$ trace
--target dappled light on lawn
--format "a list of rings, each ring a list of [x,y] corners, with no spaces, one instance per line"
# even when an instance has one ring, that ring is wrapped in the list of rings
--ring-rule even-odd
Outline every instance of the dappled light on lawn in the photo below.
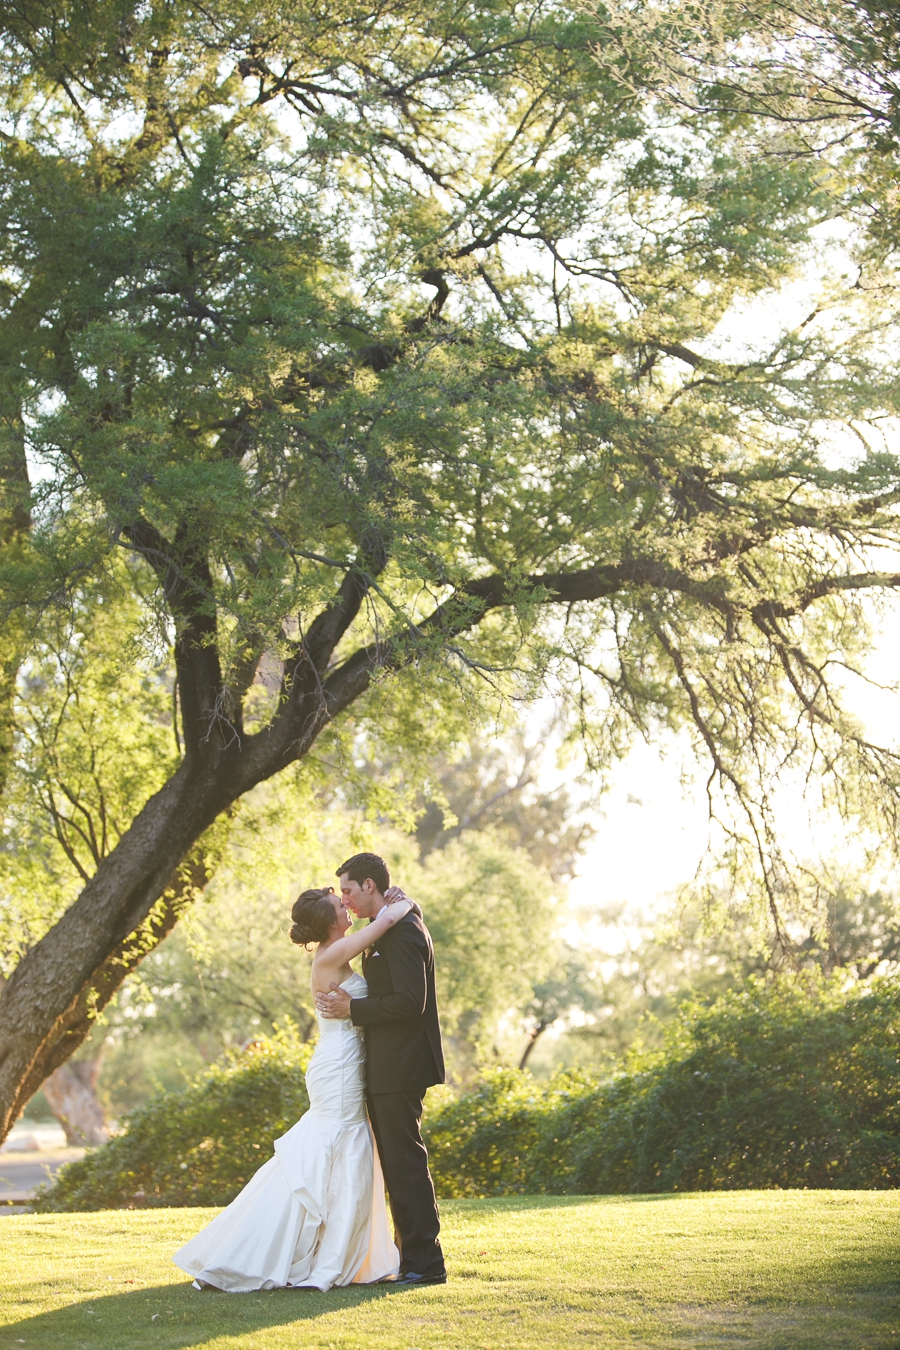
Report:
[[[555,1350],[561,1346],[693,1348],[737,1342],[754,1350],[844,1350],[851,1346],[876,1350],[896,1345],[899,1272],[896,1243],[900,1198],[893,1192],[766,1192],[645,1197],[539,1198],[445,1202],[442,1227],[451,1281],[445,1286],[393,1292],[383,1286],[337,1290],[324,1295],[287,1291],[250,1295],[200,1295],[172,1274],[171,1253],[210,1211],[176,1210],[0,1218],[0,1350],[19,1346],[78,1346],[80,1350],[145,1350],[149,1347],[219,1350],[389,1350],[415,1346],[425,1350]]]

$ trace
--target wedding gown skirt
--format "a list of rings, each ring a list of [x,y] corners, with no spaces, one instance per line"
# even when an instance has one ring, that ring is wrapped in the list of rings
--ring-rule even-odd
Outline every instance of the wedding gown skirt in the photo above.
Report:
[[[365,1051],[363,1033],[348,1020],[319,1020],[319,1041],[305,1076],[311,1108],[286,1134],[274,1142],[275,1155],[261,1167],[231,1204],[174,1255],[173,1261],[187,1273],[224,1291],[243,1292],[291,1286],[331,1287],[376,1281],[399,1270],[399,1254],[390,1236],[380,1164],[365,1109]],[[342,985],[352,997],[363,997],[368,989],[362,976],[354,974]]]

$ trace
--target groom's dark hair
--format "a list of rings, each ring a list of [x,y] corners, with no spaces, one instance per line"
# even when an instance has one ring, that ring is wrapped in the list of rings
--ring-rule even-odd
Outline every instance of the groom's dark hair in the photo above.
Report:
[[[346,873],[351,880],[362,886],[367,879],[371,879],[380,893],[384,894],[390,885],[390,875],[386,864],[380,856],[373,853],[364,852],[353,856],[343,863],[335,873],[339,877]]]

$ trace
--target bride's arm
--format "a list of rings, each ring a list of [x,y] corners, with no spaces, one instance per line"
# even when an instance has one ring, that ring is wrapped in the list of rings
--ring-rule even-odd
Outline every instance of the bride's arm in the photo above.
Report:
[[[331,944],[322,955],[321,964],[337,969],[349,962],[369,946],[391,927],[408,914],[414,902],[405,898],[383,907],[376,918],[364,928],[348,935]]]

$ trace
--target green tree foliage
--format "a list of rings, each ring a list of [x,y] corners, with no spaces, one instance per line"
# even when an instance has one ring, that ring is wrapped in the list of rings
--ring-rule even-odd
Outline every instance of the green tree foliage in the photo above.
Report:
[[[21,407],[7,398],[0,409],[0,568],[5,572],[21,566],[27,537],[31,525],[28,475]],[[3,791],[12,764],[14,741],[16,677],[26,644],[26,625],[23,613],[0,614],[0,795]]]
[[[896,973],[900,964],[900,898],[894,890],[886,886],[875,888],[852,877],[840,878],[820,890],[818,921],[806,924],[806,932],[796,934],[795,959],[802,967],[818,969],[825,973],[840,971],[859,979],[866,979],[877,973]]]
[[[3,844],[0,853],[0,972],[9,975],[23,952],[42,937],[129,828],[138,805],[164,782],[179,760],[173,732],[171,679],[150,660],[140,639],[143,616],[127,570],[120,567],[93,590],[81,587],[77,602],[68,611],[48,610],[34,633],[31,649],[18,674],[16,753],[2,798]]]
[[[597,1055],[585,1052],[584,1034],[598,1039],[598,1021],[607,1034],[611,1014],[619,1010],[612,996],[612,981],[603,969],[613,964],[603,954],[584,946],[574,945],[565,936],[556,944],[544,974],[534,981],[530,998],[524,1010],[527,1037],[519,1062],[520,1071],[526,1067],[540,1039],[548,1029],[558,1024],[568,1028],[569,1036],[578,1046],[577,1062],[592,1062]],[[602,1044],[607,1058],[624,1049],[624,1045],[612,1047],[606,1034]],[[554,1059],[560,1060],[558,1044],[554,1049]]]
[[[0,996],[0,1129],[90,1030],[92,1016],[206,880],[205,831],[254,786],[339,740],[356,718],[374,735],[384,720],[425,741],[442,718],[475,719],[481,694],[532,693],[554,673],[573,702],[596,763],[606,766],[634,732],[686,725],[712,768],[711,793],[727,845],[762,871],[773,901],[788,879],[773,824],[771,787],[799,771],[831,801],[895,838],[898,760],[848,718],[830,672],[866,638],[865,595],[897,584],[880,551],[897,540],[898,464],[877,438],[895,404],[893,255],[872,252],[874,210],[860,211],[862,177],[875,163],[866,130],[890,119],[839,100],[828,108],[829,153],[811,153],[806,127],[710,92],[704,60],[666,85],[659,59],[670,14],[641,28],[630,8],[406,5],[364,10],[218,0],[210,6],[33,0],[3,12],[0,370],[35,466],[30,535],[1,561],[8,620],[67,603],[121,551],[135,559],[135,586],[174,650],[182,757],[56,923],[17,965]],[[852,276],[822,285],[807,317],[735,355],[720,345],[716,325],[739,305],[777,290],[814,258],[818,228],[838,220],[861,232]],[[250,690],[264,656],[279,672],[263,721]],[[861,436],[859,453],[834,455],[830,432],[850,424]],[[728,62],[739,17],[732,14],[709,58]],[[696,28],[695,11],[675,12],[677,36]]]
[[[497,838],[527,853],[536,866],[558,882],[570,879],[575,873],[578,858],[595,832],[586,808],[592,803],[589,794],[576,799],[571,779],[555,787],[546,787],[548,747],[561,737],[559,721],[547,725],[538,736],[527,737],[522,727],[513,725],[505,736],[469,742],[450,755],[445,751],[431,763],[416,804],[420,812],[415,831],[422,860],[469,832],[491,830]]]
[[[545,976],[557,957],[560,915],[565,912],[549,876],[535,867],[526,852],[511,849],[488,832],[458,839],[427,859],[418,876],[412,871],[409,892],[422,894],[429,928],[434,938],[441,1022],[449,1043],[451,1069],[461,1077],[486,1058],[494,1056],[503,1036],[503,1021],[510,1019],[516,1033],[535,982]]]
[[[900,954],[900,900],[889,886],[873,886],[870,878],[834,869],[808,872],[803,906],[785,908],[777,926],[758,896],[754,905],[744,896],[729,903],[721,893],[711,905],[709,895],[688,891],[648,922],[637,921],[618,905],[598,915],[612,931],[624,932],[624,942],[616,952],[589,948],[573,952],[573,973],[546,986],[550,999],[547,1011],[537,1002],[533,1014],[537,1028],[542,1018],[566,1020],[566,1038],[555,1046],[556,1063],[599,1064],[615,1062],[633,1045],[659,1046],[669,1024],[684,1004],[748,988],[752,981],[798,971],[840,976],[852,981],[897,974]]]

